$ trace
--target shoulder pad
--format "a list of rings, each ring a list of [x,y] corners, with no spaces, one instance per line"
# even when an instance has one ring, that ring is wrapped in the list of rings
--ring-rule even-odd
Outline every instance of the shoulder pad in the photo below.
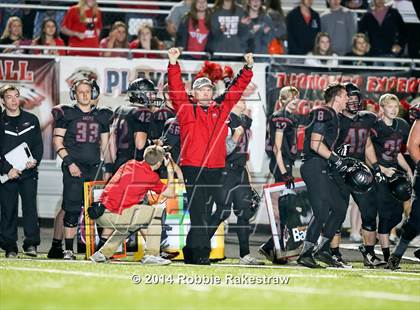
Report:
[[[176,117],[172,117],[174,118],[170,118],[166,120],[164,126],[179,125],[178,121]]]
[[[399,117],[396,118],[396,119],[398,126],[402,128],[406,128],[409,129],[410,127],[410,126],[407,121]]]
[[[375,113],[368,111],[361,111],[357,113],[361,116],[359,117],[361,117],[369,119],[375,120],[377,119],[377,115]]]
[[[104,106],[97,108],[100,116],[109,119],[111,118],[113,114],[113,110],[110,107]]]
[[[320,107],[315,107],[311,112],[311,118],[313,121],[320,122],[325,122],[330,120],[333,119],[334,116],[332,111],[328,108],[319,106]]]
[[[66,119],[68,116],[69,112],[74,110],[74,106],[65,104],[61,104],[53,107],[51,112],[55,121],[63,119]]]
[[[178,122],[177,118],[173,117],[175,118],[170,118],[165,122],[164,127],[164,131],[167,133],[174,135],[179,135],[180,131],[179,123]]]
[[[113,111],[110,107],[106,106],[100,106],[102,107],[97,107],[98,111],[102,112],[103,113],[113,113]]]

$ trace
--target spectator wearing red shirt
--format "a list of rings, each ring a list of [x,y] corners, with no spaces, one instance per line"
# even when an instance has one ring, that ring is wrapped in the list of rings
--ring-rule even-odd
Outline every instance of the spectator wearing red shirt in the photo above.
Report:
[[[184,17],[179,25],[176,37],[175,46],[182,49],[183,51],[198,52],[203,52],[207,51],[208,38],[210,34],[211,11],[209,10],[207,0],[193,0],[190,10]],[[204,56],[198,55],[194,55],[187,58],[200,59],[204,58]]]
[[[134,49],[157,50],[163,50],[164,46],[163,42],[160,41],[157,37],[153,35],[153,27],[147,24],[143,24],[139,29],[137,39],[133,40],[129,45],[129,48]],[[133,58],[162,58],[163,55],[159,54],[150,53],[144,52],[146,53],[133,53]]]
[[[245,54],[246,64],[237,77],[233,81],[222,96],[218,97],[217,102],[213,98],[213,85],[209,78],[203,77],[195,80],[193,84],[193,90],[191,99],[187,94],[182,80],[180,67],[177,61],[181,53],[178,48],[171,48],[168,52],[169,59],[168,74],[169,94],[178,118],[180,129],[181,153],[181,164],[186,186],[189,204],[188,209],[191,221],[191,225],[183,251],[185,263],[206,265],[210,264],[209,257],[210,252],[209,223],[213,202],[221,198],[222,171],[225,166],[226,152],[226,139],[228,132],[227,121],[230,112],[234,106],[240,99],[243,93],[253,76],[252,67],[254,62],[252,54]]]
[[[175,197],[175,193],[174,172],[181,171],[169,156],[165,159],[165,152],[162,147],[154,145],[146,148],[143,161],[131,160],[121,166],[106,186],[100,198],[99,206],[105,209],[103,214],[96,219],[97,223],[104,228],[112,228],[114,232],[107,241],[90,259],[95,262],[105,262],[110,258],[125,239],[132,233],[137,231],[144,225],[148,225],[146,243],[145,255],[142,261],[145,264],[154,264],[165,265],[171,262],[159,257],[162,214],[164,210],[163,204],[149,205],[141,204],[141,202],[150,190],[165,197]],[[156,171],[160,168],[163,162],[165,162],[168,176],[168,183],[166,187],[160,180],[159,176]]]
[[[61,32],[69,37],[68,45],[71,47],[82,47],[99,48],[99,37],[102,27],[102,18],[96,0],[79,0],[78,4],[69,8],[64,18]],[[99,56],[99,52],[93,51],[80,51],[75,50],[71,51],[68,51],[68,55],[93,56]]]
[[[107,48],[111,49],[116,48],[128,48],[128,31],[127,26],[124,22],[118,21],[113,24],[110,32],[108,37],[102,39],[100,43],[100,48]],[[101,52],[101,56],[108,57],[127,57],[127,52],[105,51],[107,52]]]
[[[64,41],[59,37],[57,28],[57,24],[54,18],[47,18],[43,20],[41,27],[41,35],[33,40],[32,45],[56,46],[65,46]],[[33,51],[33,55],[34,54],[57,55],[61,56],[66,55],[66,50],[60,50],[48,49],[42,50],[38,49]]]

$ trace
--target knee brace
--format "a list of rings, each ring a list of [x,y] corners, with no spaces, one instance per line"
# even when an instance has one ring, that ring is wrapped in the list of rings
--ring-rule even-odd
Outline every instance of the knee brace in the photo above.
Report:
[[[77,227],[79,215],[81,213],[77,212],[66,211],[64,217],[64,227],[72,228]]]
[[[377,228],[376,221],[376,220],[374,221],[362,222],[362,229],[366,231],[373,232],[375,232]]]

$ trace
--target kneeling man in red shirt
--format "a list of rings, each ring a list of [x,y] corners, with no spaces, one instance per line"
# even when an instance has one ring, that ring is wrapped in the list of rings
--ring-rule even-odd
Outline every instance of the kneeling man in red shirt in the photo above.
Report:
[[[166,197],[175,197],[175,193],[174,172],[178,173],[180,169],[173,161],[171,157],[167,155],[162,147],[154,145],[146,148],[143,161],[131,160],[121,166],[106,186],[99,200],[99,207],[104,208],[104,213],[95,220],[100,226],[113,229],[114,232],[104,245],[95,253],[89,258],[95,262],[105,262],[110,258],[125,239],[131,234],[137,231],[144,225],[148,225],[146,243],[145,255],[141,262],[144,264],[150,264],[167,265],[172,261],[164,259],[159,256],[160,245],[162,213],[165,207],[164,204],[147,205],[140,203],[148,192],[151,191]],[[168,177],[167,185],[161,182],[159,176],[156,172],[163,163],[166,165]]]

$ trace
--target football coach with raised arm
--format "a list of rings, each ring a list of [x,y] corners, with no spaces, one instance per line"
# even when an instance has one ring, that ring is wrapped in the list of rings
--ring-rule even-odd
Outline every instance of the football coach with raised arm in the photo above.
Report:
[[[210,245],[208,227],[214,200],[218,199],[219,189],[222,183],[222,170],[225,166],[226,152],[226,140],[228,129],[226,122],[231,110],[241,97],[243,92],[253,77],[252,67],[254,62],[252,53],[244,56],[246,63],[244,67],[222,95],[214,99],[214,87],[211,81],[204,77],[196,79],[193,84],[191,97],[187,95],[181,76],[181,70],[178,60],[181,52],[176,48],[171,48],[168,52],[169,59],[168,72],[169,95],[176,111],[180,127],[181,153],[180,165],[183,172],[187,190],[188,203],[191,225],[183,252],[185,264],[209,265]]]

